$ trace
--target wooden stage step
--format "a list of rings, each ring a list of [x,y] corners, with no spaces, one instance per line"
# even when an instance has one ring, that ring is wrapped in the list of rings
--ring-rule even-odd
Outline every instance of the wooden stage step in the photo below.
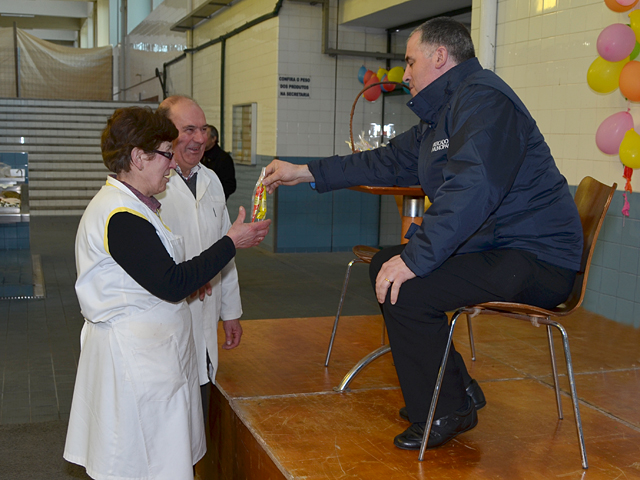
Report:
[[[381,316],[342,317],[330,367],[323,366],[333,318],[278,319],[243,322],[244,333],[240,347],[230,351],[221,350],[217,387],[213,387],[208,428],[208,453],[196,468],[202,480],[323,479],[401,480],[412,479],[585,479],[640,478],[640,353],[640,331],[582,310],[563,322],[569,333],[590,469],[582,470],[570,397],[563,394],[564,420],[558,420],[552,383],[545,331],[524,322],[485,315],[474,320],[477,361],[471,362],[466,324],[459,322],[455,338],[456,348],[461,352],[473,377],[479,381],[487,398],[487,406],[479,412],[479,426],[437,449],[427,451],[425,461],[418,462],[418,452],[400,450],[393,445],[393,438],[409,425],[397,416],[404,403],[390,354],[375,361],[354,380],[348,393],[334,393],[333,388],[359,359],[380,345]],[[563,392],[569,392],[564,359],[558,364]],[[555,342],[558,359],[563,359],[560,341]]]

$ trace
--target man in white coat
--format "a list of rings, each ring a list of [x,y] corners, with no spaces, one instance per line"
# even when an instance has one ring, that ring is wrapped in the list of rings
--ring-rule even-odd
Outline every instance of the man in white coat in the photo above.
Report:
[[[194,100],[183,96],[170,96],[160,104],[158,111],[172,120],[180,135],[173,145],[174,157],[178,166],[172,173],[164,193],[156,197],[162,202],[161,217],[173,233],[184,237],[187,260],[198,255],[226,234],[231,225],[221,182],[213,171],[200,164],[208,136],[205,114]],[[225,335],[224,349],[234,349],[240,342],[242,330],[239,320],[242,311],[236,266],[233,259],[222,271],[208,283],[206,288],[188,300],[191,312],[199,375],[203,398],[203,406],[206,422],[208,407],[209,380],[214,382],[218,363],[218,351],[217,328],[218,320],[222,318]]]

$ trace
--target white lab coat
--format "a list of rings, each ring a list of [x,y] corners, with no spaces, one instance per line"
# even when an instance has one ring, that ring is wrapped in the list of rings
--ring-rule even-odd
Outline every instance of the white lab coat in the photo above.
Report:
[[[197,173],[196,198],[191,192],[180,175],[173,171],[165,191],[155,197],[162,203],[161,214],[163,220],[175,234],[182,236],[185,242],[186,259],[188,260],[198,255],[225,235],[231,226],[223,189],[219,179],[213,171],[201,165]],[[197,298],[188,300],[193,324],[193,331],[197,354],[200,385],[206,384],[210,379],[214,382],[218,364],[217,323],[219,319],[226,320],[238,319],[242,314],[238,277],[234,259],[211,281],[212,294],[201,301]],[[207,371],[206,353],[208,349],[212,371]]]
[[[89,475],[96,480],[191,480],[193,476],[192,466],[205,454],[206,446],[200,394],[189,310],[185,302],[170,303],[153,296],[136,282],[113,260],[108,251],[106,231],[110,217],[117,212],[126,211],[143,217],[154,226],[164,246],[175,261],[180,262],[185,257],[182,239],[172,234],[159,217],[134,196],[123,184],[109,176],[106,184],[89,204],[80,223],[76,240],[76,263],[78,275],[76,290],[85,321],[81,336],[81,349],[64,454],[68,461],[85,466]]]

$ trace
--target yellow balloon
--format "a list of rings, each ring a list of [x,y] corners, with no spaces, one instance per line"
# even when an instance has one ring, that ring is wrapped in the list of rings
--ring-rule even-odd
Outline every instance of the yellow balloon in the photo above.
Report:
[[[625,134],[621,143],[619,150],[620,159],[623,164],[624,165],[633,169],[640,168],[640,135],[634,129],[630,129]]]
[[[640,43],[640,10],[634,10],[629,14],[630,20],[630,26],[634,32],[636,37],[636,41]]]
[[[388,72],[384,69],[383,68],[379,68],[376,75],[379,80],[381,81]]]
[[[630,61],[628,57],[618,62],[610,62],[605,60],[601,57],[597,57],[591,65],[587,73],[587,81],[590,87],[595,91],[599,93],[609,93],[614,91],[618,86],[619,77],[623,67]]]
[[[404,75],[404,68],[399,66],[397,66],[390,69],[387,75],[388,80],[391,81],[401,83]]]

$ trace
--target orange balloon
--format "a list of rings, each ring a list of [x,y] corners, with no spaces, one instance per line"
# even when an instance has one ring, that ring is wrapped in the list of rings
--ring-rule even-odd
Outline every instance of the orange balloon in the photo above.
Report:
[[[640,102],[640,61],[631,61],[624,66],[620,74],[619,83],[620,92],[629,100],[635,102]]]
[[[633,8],[638,2],[638,0],[635,0],[631,5],[625,6],[622,5],[615,0],[605,0],[605,4],[606,4],[608,8],[615,12],[625,12]]]

